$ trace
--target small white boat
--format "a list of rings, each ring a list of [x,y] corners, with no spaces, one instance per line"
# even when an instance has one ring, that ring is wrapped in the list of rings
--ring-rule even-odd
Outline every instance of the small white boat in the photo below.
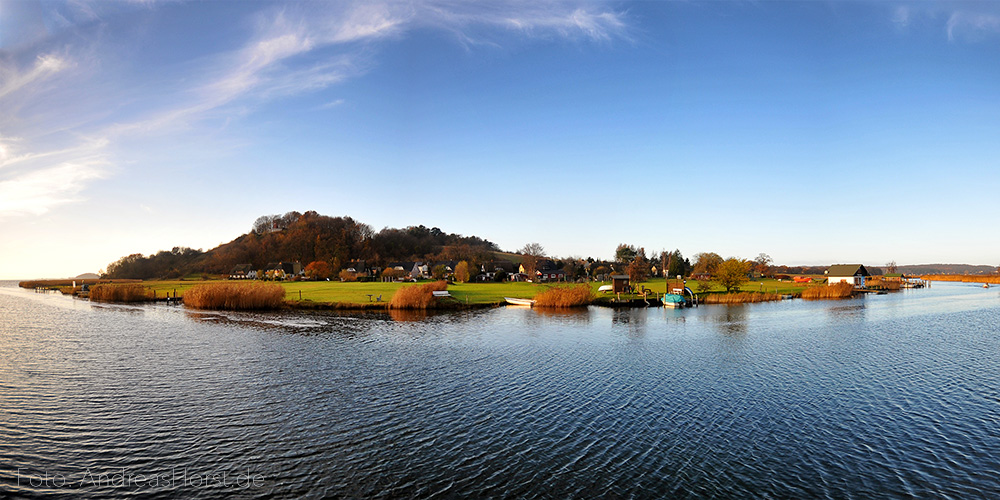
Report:
[[[535,304],[535,300],[518,298],[504,297],[505,301],[510,305],[523,306],[531,307]]]
[[[598,288],[598,292],[612,292],[614,288],[613,289],[613,285],[608,284],[610,285],[603,285]]]

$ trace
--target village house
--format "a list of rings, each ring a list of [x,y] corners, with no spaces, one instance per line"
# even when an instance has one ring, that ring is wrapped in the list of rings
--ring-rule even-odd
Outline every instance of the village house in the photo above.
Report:
[[[238,264],[229,272],[229,279],[256,279],[257,275],[257,271],[252,268],[252,264]]]
[[[866,279],[871,276],[867,269],[862,264],[840,264],[832,265],[826,272],[828,281],[828,285],[833,285],[845,282],[850,283],[855,287],[864,287],[866,283]]]
[[[303,274],[303,269],[301,263],[297,262],[272,262],[265,267],[264,276],[266,279],[277,280],[286,280]]]

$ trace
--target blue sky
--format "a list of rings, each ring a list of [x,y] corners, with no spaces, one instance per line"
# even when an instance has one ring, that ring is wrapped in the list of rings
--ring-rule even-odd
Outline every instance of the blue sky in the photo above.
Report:
[[[989,2],[460,2],[42,2],[1,0],[0,5],[0,225],[0,278],[58,277],[96,271],[125,254],[185,246],[208,249],[246,232],[257,216],[294,210],[353,216],[377,229],[420,224],[487,238],[510,250],[539,241],[551,255],[611,258],[617,243],[751,258],[764,251],[780,264],[999,263],[1000,234],[992,228],[1000,213],[993,188],[1000,185],[1000,5]]]

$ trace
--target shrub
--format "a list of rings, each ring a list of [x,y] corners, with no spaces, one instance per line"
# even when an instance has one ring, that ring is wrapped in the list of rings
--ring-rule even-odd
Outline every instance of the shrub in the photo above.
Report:
[[[389,303],[389,309],[417,309],[422,310],[436,307],[437,301],[432,292],[437,291],[443,291],[447,289],[447,283],[443,281],[437,281],[435,282],[419,285],[406,286],[399,289],[393,296]]]
[[[345,270],[339,271],[339,278],[344,282],[352,282],[357,281],[358,273],[351,271]]]
[[[781,295],[776,293],[743,292],[738,293],[716,294],[709,294],[702,297],[701,302],[707,304],[731,304],[754,303],[770,301],[777,301],[782,299]]]
[[[284,304],[285,292],[283,286],[273,283],[219,283],[217,284],[197,285],[185,292],[183,297],[185,305],[197,309],[246,310],[252,310],[275,309]]]
[[[594,298],[592,288],[587,284],[568,287],[556,287],[543,291],[534,298],[535,302],[535,307],[558,308],[579,307],[590,305]]]
[[[839,299],[853,296],[854,289],[853,285],[849,283],[838,283],[838,284],[827,286],[815,286],[806,288],[802,293],[802,299]]]
[[[153,300],[153,296],[150,290],[138,283],[133,283],[129,284],[105,284],[95,285],[90,288],[89,297],[92,300],[102,302],[144,302]]]

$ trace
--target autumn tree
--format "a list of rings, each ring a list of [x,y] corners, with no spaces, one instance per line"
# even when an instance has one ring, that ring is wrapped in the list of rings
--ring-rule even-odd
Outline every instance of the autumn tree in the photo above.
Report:
[[[326,280],[332,276],[332,271],[328,263],[324,261],[313,261],[306,266],[304,270],[306,277],[316,280]]]
[[[455,280],[462,283],[468,283],[470,280],[470,275],[469,266],[468,262],[463,260],[457,264],[454,270]]]
[[[751,262],[739,258],[731,257],[718,265],[714,273],[715,279],[719,284],[725,288],[727,293],[733,290],[739,291],[740,286],[749,281],[748,274],[751,268]]]
[[[357,273],[352,271],[345,270],[340,270],[339,276],[340,280],[346,282],[353,282],[357,280]]]
[[[884,271],[888,274],[892,274],[897,273],[898,267],[895,260],[893,260],[885,264],[886,271]]]
[[[381,272],[381,276],[388,281],[393,281],[408,275],[408,273],[402,269],[390,268],[386,268]]]
[[[695,273],[700,273],[715,274],[718,267],[724,260],[719,254],[713,252],[703,253],[705,252],[694,255],[695,263],[692,272]]]
[[[771,257],[767,254],[762,252],[755,258],[753,262],[753,266],[754,270],[762,275],[767,275],[770,269],[770,266],[773,261]]]
[[[627,270],[631,284],[637,284],[646,280],[648,276],[650,268],[649,261],[645,258],[644,252],[636,255],[628,266]]]

